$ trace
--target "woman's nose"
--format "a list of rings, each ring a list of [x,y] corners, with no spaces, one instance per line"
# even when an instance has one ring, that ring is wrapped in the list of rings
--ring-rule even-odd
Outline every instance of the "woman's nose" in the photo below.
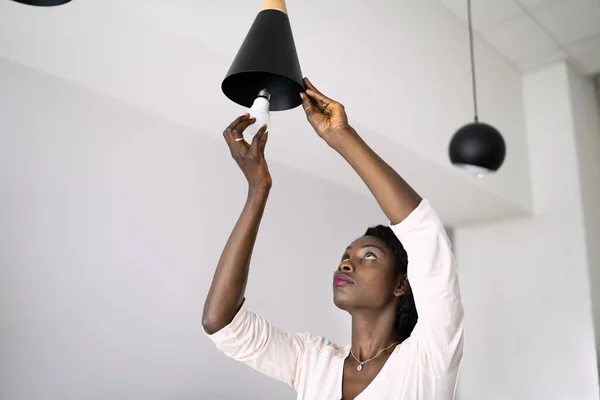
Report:
[[[339,265],[338,270],[341,272],[352,272],[354,271],[354,267],[350,262],[346,261],[344,261]]]

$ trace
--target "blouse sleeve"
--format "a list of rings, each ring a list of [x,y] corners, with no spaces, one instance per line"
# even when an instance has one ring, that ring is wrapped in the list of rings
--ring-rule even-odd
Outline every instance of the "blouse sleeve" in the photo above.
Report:
[[[401,223],[390,226],[407,251],[408,259],[408,279],[412,289],[418,314],[418,321],[413,332],[425,354],[426,360],[437,376],[445,374],[458,368],[462,359],[463,351],[463,325],[464,313],[458,279],[455,260],[447,234],[441,220],[425,198],[416,209]]]
[[[305,344],[305,337],[301,334],[292,334],[279,329],[263,318],[247,310],[244,304],[229,325],[211,335],[204,331],[220,351],[229,357],[244,364],[269,377],[286,383],[295,390],[300,377],[302,357]]]

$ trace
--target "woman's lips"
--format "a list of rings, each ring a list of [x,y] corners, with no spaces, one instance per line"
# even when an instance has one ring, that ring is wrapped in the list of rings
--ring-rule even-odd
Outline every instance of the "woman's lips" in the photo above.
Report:
[[[333,281],[334,286],[342,286],[353,285],[354,281],[348,276],[344,274],[339,274],[334,277],[334,283]]]

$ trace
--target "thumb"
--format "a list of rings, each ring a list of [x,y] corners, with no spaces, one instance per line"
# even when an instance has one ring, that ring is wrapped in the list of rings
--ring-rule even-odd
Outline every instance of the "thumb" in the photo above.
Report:
[[[300,95],[302,99],[302,105],[304,109],[307,119],[310,121],[317,111],[310,98],[304,93],[300,93]]]
[[[262,142],[262,138],[266,132],[267,126],[265,123],[259,130],[253,139],[249,150],[251,155],[255,156],[259,154],[258,153],[260,149],[260,143]]]
[[[259,149],[260,151],[263,155],[264,157],[264,150],[265,150],[268,139],[268,137],[269,131],[265,132],[261,138],[259,145]]]

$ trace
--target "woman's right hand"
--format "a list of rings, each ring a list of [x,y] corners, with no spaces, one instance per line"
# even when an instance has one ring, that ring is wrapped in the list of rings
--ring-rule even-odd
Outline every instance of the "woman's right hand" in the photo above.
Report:
[[[272,181],[268,166],[264,156],[264,152],[268,138],[267,126],[263,125],[254,137],[250,145],[244,140],[243,133],[246,129],[256,121],[255,118],[250,118],[247,113],[232,122],[226,129],[223,134],[233,157],[247,179],[250,188],[255,189],[270,189],[272,185]]]

